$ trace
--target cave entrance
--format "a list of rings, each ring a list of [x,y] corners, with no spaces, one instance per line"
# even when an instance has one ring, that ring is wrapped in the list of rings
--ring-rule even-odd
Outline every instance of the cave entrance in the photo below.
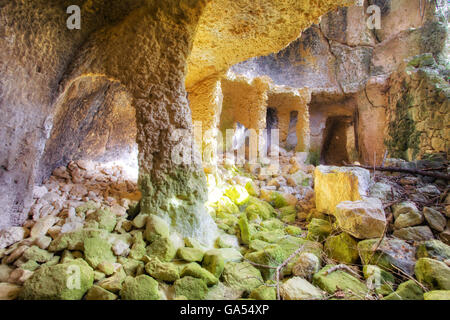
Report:
[[[272,140],[271,141],[272,134],[272,130],[278,130],[278,126],[279,122],[277,109],[275,108],[269,107],[267,108],[266,119],[267,139],[267,150],[269,150],[271,146]]]
[[[341,166],[345,163],[349,163],[350,156],[348,150],[349,141],[350,137],[348,137],[349,133],[353,127],[352,124],[352,117],[339,116],[337,117],[331,117],[327,119],[325,129],[324,141],[321,154],[321,163],[328,165],[337,165]]]
[[[298,111],[291,111],[290,114],[290,119],[289,124],[288,135],[286,141],[286,150],[290,151],[291,150],[295,149],[298,143],[297,134],[298,113]]]

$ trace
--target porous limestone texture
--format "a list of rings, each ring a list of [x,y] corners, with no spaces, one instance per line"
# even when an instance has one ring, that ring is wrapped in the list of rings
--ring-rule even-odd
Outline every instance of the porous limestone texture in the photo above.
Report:
[[[355,201],[362,200],[362,197],[367,195],[368,189],[370,185],[370,175],[369,171],[361,168],[331,167],[331,166],[317,166],[314,173],[315,181],[316,207],[318,211],[330,214],[334,214],[336,210],[336,206],[343,201]]]

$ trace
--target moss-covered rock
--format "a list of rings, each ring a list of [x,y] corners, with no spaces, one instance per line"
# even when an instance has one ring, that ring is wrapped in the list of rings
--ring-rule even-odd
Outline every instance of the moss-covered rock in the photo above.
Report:
[[[60,234],[57,238],[52,241],[48,249],[51,252],[57,252],[62,251],[66,249],[73,250],[83,250],[84,246],[84,242],[86,238],[97,238],[108,239],[108,231],[101,229],[97,229],[87,228],[72,232]]]
[[[234,185],[225,191],[225,195],[229,197],[236,205],[242,205],[246,203],[249,199],[250,196],[247,190],[243,187],[238,185]]]
[[[219,249],[213,249],[209,250],[204,254],[207,255],[219,254],[224,260],[225,263],[232,262],[238,262],[242,261],[243,257],[243,256],[239,251],[234,248],[223,248]]]
[[[146,228],[144,234],[144,239],[150,242],[152,242],[160,238],[168,238],[169,236],[169,226],[166,221],[159,217],[159,216],[154,215],[150,215],[147,217],[146,224]]]
[[[255,232],[252,236],[252,240],[261,240],[270,243],[275,243],[281,240],[285,236],[283,230],[274,230],[272,231],[259,231]]]
[[[279,209],[280,215],[282,217],[283,217],[294,214],[296,215],[297,214],[297,210],[296,210],[295,206],[287,206]]]
[[[196,278],[189,276],[187,276],[175,281],[174,286],[176,296],[179,297],[183,296],[190,300],[204,300],[208,292],[208,288],[204,281],[198,278]]]
[[[149,258],[150,261],[145,265],[145,269],[148,274],[154,278],[162,281],[169,282],[173,282],[179,279],[180,277],[179,273],[179,269],[173,263],[169,262],[161,262],[157,257]]]
[[[252,238],[252,229],[249,224],[246,213],[242,213],[240,217],[238,222],[240,231],[240,240],[242,244],[249,244]]]
[[[160,294],[158,288],[158,282],[149,276],[147,275],[141,275],[134,278],[129,276],[124,280],[122,288],[120,291],[120,295],[122,300],[160,300]]]
[[[160,259],[161,261],[165,261],[167,262],[172,260],[176,255],[176,249],[174,245],[170,239],[166,237],[159,237],[148,246],[146,251],[148,256],[152,257],[156,257]]]
[[[449,246],[438,240],[429,240],[431,241],[426,241],[422,243],[418,246],[416,255],[418,259],[423,258],[429,258],[437,260],[444,261],[450,258],[450,246]]]
[[[268,203],[254,197],[250,197],[248,203],[248,205],[245,210],[246,213],[248,218],[250,219],[255,216],[259,217],[264,220],[273,217],[275,214],[275,209]]]
[[[394,266],[401,269],[409,275],[414,274],[415,256],[415,248],[410,245],[405,241],[397,239],[383,239],[378,246],[379,239],[369,239],[358,242],[358,249],[363,265],[370,265],[368,264],[376,265],[388,271],[395,270]]]
[[[217,278],[221,278],[220,277],[224,269],[225,261],[221,254],[218,253],[213,251],[214,252],[208,251],[210,252],[205,253],[202,264],[202,266]]]
[[[283,300],[319,300],[324,298],[324,293],[319,289],[304,279],[299,277],[294,277],[289,279],[283,283],[280,289],[281,296],[283,297]]]
[[[285,233],[294,236],[298,236],[303,234],[305,232],[299,227],[290,225],[284,228]]]
[[[308,240],[321,242],[325,240],[330,234],[332,231],[332,225],[328,221],[320,219],[312,219],[309,224],[308,227],[308,231],[307,238]]]
[[[315,254],[307,252],[302,252],[297,259],[296,259],[292,268],[292,274],[303,278],[311,282],[313,275],[319,271],[321,266],[320,260]]]
[[[143,241],[143,236],[142,232],[137,232],[133,234],[133,243],[130,250],[129,257],[136,260],[140,260],[143,258],[146,253],[146,244],[144,240]]]
[[[16,261],[17,266],[24,270],[34,271],[40,267],[40,264],[33,260],[28,260],[28,261],[23,263],[17,264],[17,262]]]
[[[342,270],[338,270],[328,273],[328,270],[335,266],[331,265],[328,265],[323,268],[317,273],[313,277],[313,284],[319,287],[323,290],[333,295],[337,290],[342,290],[346,296],[346,298],[355,299],[363,299],[369,291],[366,285],[356,278],[348,273]]]
[[[144,262],[137,260],[129,258],[119,257],[118,261],[122,266],[127,276],[132,276],[134,277],[144,273]]]
[[[450,300],[450,290],[435,290],[431,291],[424,293],[424,300]]]
[[[261,222],[260,226],[266,230],[268,231],[279,230],[283,230],[284,228],[284,223],[278,219],[274,218],[272,219],[271,219]]]
[[[119,297],[113,293],[106,290],[99,286],[95,285],[89,289],[89,290],[85,297],[86,300],[115,300]]]
[[[415,274],[419,282],[427,286],[433,290],[450,290],[450,268],[444,263],[440,261],[428,258],[420,258],[417,262],[415,268]]]
[[[424,293],[422,289],[417,283],[412,280],[409,280],[405,282],[400,284],[395,292],[392,293],[385,297],[384,300],[423,300],[423,295]]]
[[[94,271],[84,260],[78,259],[66,263],[53,266],[43,266],[34,273],[29,279],[25,281],[24,285],[19,295],[19,299],[30,300],[80,300],[88,290],[92,287],[94,280]]]
[[[258,264],[267,266],[276,267],[282,263],[285,259],[286,254],[280,246],[276,245],[271,245],[266,247],[262,250],[254,252],[248,253],[245,256],[246,259],[253,262]],[[275,273],[275,269],[269,268],[262,268],[258,268],[261,272],[261,274],[265,280],[270,280],[274,278]]]
[[[103,229],[109,232],[113,231],[116,225],[117,221],[116,217],[114,213],[112,213],[110,209],[98,209],[93,213],[89,214],[86,218],[86,223],[94,222],[98,223],[98,227],[99,229]]]
[[[357,246],[358,242],[354,238],[348,234],[344,232],[336,236],[332,236],[327,239],[324,246],[325,252],[327,253],[328,257],[342,263],[347,264],[353,264],[358,261],[359,257]]]
[[[227,215],[231,215],[239,213],[239,208],[230,198],[226,196],[222,196],[217,202],[217,207],[216,214],[217,218],[223,218],[227,216]]]
[[[32,246],[26,250],[23,254],[23,258],[27,259],[28,260],[32,260],[37,262],[44,263],[50,261],[53,257],[53,253],[51,253],[45,250],[41,249],[37,246]]]
[[[119,268],[112,276],[99,281],[98,285],[105,289],[114,293],[118,293],[122,288],[123,281],[124,281],[127,276],[123,268]]]
[[[247,294],[252,293],[250,292],[259,287],[263,283],[263,279],[259,270],[247,262],[238,263],[234,262],[225,263],[225,267],[221,277],[221,280],[228,286],[234,289],[239,290]]]
[[[182,269],[180,276],[182,277],[189,276],[196,278],[202,279],[209,287],[218,283],[218,278],[216,278],[214,274],[203,268],[198,264],[196,263],[191,263]]]
[[[250,293],[249,298],[257,300],[275,300],[277,299],[276,294],[276,288],[272,286],[269,286],[263,285],[255,289]]]
[[[101,238],[88,238],[84,240],[84,254],[86,260],[95,270],[99,264],[103,262],[108,262],[115,263],[116,259],[111,249],[111,244],[107,241]]]
[[[280,193],[278,192],[272,192],[270,196],[270,202],[269,202],[273,207],[278,209],[284,207],[288,206],[289,204],[285,197]]]
[[[374,289],[376,293],[385,296],[393,292],[395,284],[395,277],[390,273],[382,269],[377,266],[371,265],[365,265],[363,268],[363,273],[366,280],[366,283],[369,288]]]
[[[183,248],[179,248],[177,254],[178,258],[179,258],[185,261],[192,262],[199,262],[203,261],[204,251],[198,248],[189,248],[185,247]]]
[[[251,241],[249,245],[249,249],[252,251],[258,251],[262,250],[267,247],[271,245],[272,244],[258,239],[255,239]]]

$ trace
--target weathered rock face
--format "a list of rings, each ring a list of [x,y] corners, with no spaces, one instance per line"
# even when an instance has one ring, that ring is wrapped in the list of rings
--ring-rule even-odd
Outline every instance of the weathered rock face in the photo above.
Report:
[[[241,1],[173,0],[164,2],[156,1],[124,1],[112,5],[104,1],[86,2],[81,5],[83,22],[81,30],[70,31],[66,26],[66,2],[55,0],[50,9],[46,1],[35,2],[32,6],[26,3],[11,3],[2,7],[1,20],[6,27],[2,38],[1,67],[2,110],[5,110],[0,132],[3,142],[0,160],[2,198],[0,204],[3,208],[0,226],[21,224],[30,204],[31,186],[55,167],[72,158],[87,157],[100,157],[109,152],[128,150],[135,134],[139,149],[140,183],[143,194],[142,210],[169,219],[182,236],[195,235],[206,240],[214,230],[212,222],[201,207],[206,195],[205,180],[198,162],[181,165],[171,158],[173,153],[193,154],[191,137],[192,133],[191,115],[186,97],[185,85],[186,71],[188,86],[193,85],[211,75],[225,71],[231,65],[256,55],[266,54],[280,49],[297,38],[301,30],[330,10],[350,1],[323,1],[319,4],[309,1]],[[136,111],[137,127],[136,133],[132,124],[133,107]],[[87,113],[67,117],[80,108]],[[217,30],[221,30],[221,36],[217,37]],[[93,140],[92,135],[102,137]]]
[[[425,2],[418,0],[389,0],[385,1],[363,1],[364,5],[342,8],[323,17],[319,23],[306,30],[299,39],[278,53],[248,60],[233,67],[233,72],[251,77],[268,75],[276,84],[299,88],[308,87],[312,90],[311,113],[311,135],[313,158],[325,165],[333,163],[319,157],[329,143],[325,129],[328,118],[338,116],[351,116],[355,127],[355,139],[353,147],[357,155],[356,160],[366,163],[381,162],[386,149],[392,156],[418,160],[425,154],[447,151],[445,127],[441,122],[446,120],[441,110],[448,109],[448,97],[442,81],[437,81],[434,71],[417,70],[411,74],[404,71],[403,60],[429,52],[439,63],[447,64],[447,14],[448,6],[447,1]],[[366,10],[369,5],[378,5],[381,9],[381,29],[370,29],[367,23],[370,17]],[[401,93],[403,84],[407,85],[408,91]],[[342,140],[342,135],[337,132],[332,135]],[[426,85],[418,87],[423,80]],[[403,119],[398,127],[398,119]]]

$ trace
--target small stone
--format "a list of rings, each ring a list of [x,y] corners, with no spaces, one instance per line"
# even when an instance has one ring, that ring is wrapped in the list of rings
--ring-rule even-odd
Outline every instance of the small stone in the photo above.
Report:
[[[215,252],[208,252],[204,255],[202,267],[209,271],[211,273],[218,279],[221,275],[224,269],[225,262],[222,256],[219,254]]]
[[[250,299],[261,300],[275,300],[277,299],[276,294],[276,289],[275,287],[271,287],[264,285],[262,285],[251,292],[249,296]]]
[[[409,280],[399,285],[396,291],[390,294],[383,299],[385,300],[423,300],[423,297],[424,293],[422,289],[417,283],[412,280]]]
[[[163,281],[169,282],[173,282],[179,279],[180,277],[177,267],[173,263],[167,262],[161,262],[157,257],[148,259],[151,260],[145,265],[145,269],[148,274],[156,279]]]
[[[420,258],[417,262],[415,268],[415,274],[418,281],[425,285],[434,290],[450,290],[450,268],[444,263],[440,261],[432,259],[426,258]]]
[[[158,238],[149,245],[146,250],[147,255],[153,257],[151,256],[156,257],[165,262],[171,261],[176,255],[177,250],[176,249],[170,238],[165,237],[161,237],[159,238]]]
[[[317,273],[313,277],[313,284],[319,287],[323,290],[331,294],[334,294],[341,289],[347,298],[360,298],[365,297],[369,290],[366,285],[356,278],[345,271],[341,270],[337,270],[330,273],[328,273],[328,270],[335,266],[331,265],[327,265]]]
[[[393,288],[395,284],[395,277],[390,273],[374,265],[364,265],[363,268],[363,273],[366,280],[366,284],[369,289],[374,289],[377,294],[387,295],[393,292]]]
[[[14,269],[5,264],[0,264],[0,283],[5,282],[7,282],[11,273],[13,270]]]
[[[48,248],[52,240],[52,238],[47,236],[42,236],[38,238],[37,237],[34,243],[34,244],[38,246],[39,248],[44,250]]]
[[[292,274],[303,278],[309,281],[312,279],[313,275],[319,271],[321,266],[319,258],[315,255],[309,252],[305,252],[300,254],[292,269]]]
[[[396,229],[400,229],[415,226],[421,224],[423,221],[423,217],[413,202],[402,202],[397,205],[393,206],[393,213],[395,220],[394,225]]]
[[[324,298],[324,295],[322,291],[304,279],[300,277],[293,277],[282,284],[280,288],[280,294],[284,300],[320,300]]]
[[[441,194],[441,191],[434,185],[433,185],[430,184],[423,187],[416,189],[417,193],[422,194],[426,194],[433,195],[437,196]]]
[[[418,226],[416,227],[408,227],[404,228],[394,231],[393,236],[400,239],[412,241],[425,241],[434,239],[433,233],[432,233],[431,229],[427,226]]]
[[[99,282],[98,285],[105,289],[114,293],[118,293],[122,288],[123,281],[124,281],[127,275],[126,274],[123,269],[124,268],[121,268],[115,272],[112,276],[104,279]]]
[[[380,200],[375,198],[367,198],[364,200],[351,202],[351,201],[340,202],[336,207],[335,214],[338,226],[343,230],[358,239],[367,239],[381,237],[385,231],[386,219],[382,204]]]
[[[86,238],[84,241],[84,252],[86,260],[95,270],[99,264],[103,262],[108,262],[115,263],[116,259],[111,249],[111,244],[105,240],[100,238]]]
[[[225,267],[221,277],[221,279],[224,283],[226,285],[232,288],[243,292],[249,294],[255,289],[259,287],[263,281],[260,271],[250,264],[246,262],[239,263],[233,262],[225,263]]]
[[[420,244],[417,250],[417,258],[429,258],[445,262],[446,260],[450,259],[450,246],[449,246],[438,240],[430,240]]]
[[[208,288],[204,281],[200,279],[188,276],[187,276],[175,281],[174,285],[176,296],[179,297],[183,296],[189,300],[204,300],[208,292]]]
[[[0,230],[0,249],[6,248],[19,241],[24,239],[26,234],[26,229],[25,229],[21,227],[11,227],[6,229]]]
[[[236,205],[241,205],[245,204],[248,200],[250,196],[247,190],[243,187],[238,185],[235,185],[225,191],[225,195],[229,197]]]
[[[96,285],[95,285],[90,288],[85,297],[86,300],[117,300],[118,296],[113,293],[108,291],[101,287]]]
[[[445,230],[446,224],[447,222],[445,217],[438,211],[431,208],[425,207],[423,210],[423,214],[430,227],[439,232],[443,232]]]
[[[107,276],[114,274],[115,270],[114,264],[111,262],[105,261],[101,263],[97,266],[97,269],[103,273]]]
[[[162,237],[163,238],[168,238],[169,236],[169,226],[166,221],[159,217],[160,216],[153,215],[149,215],[146,220],[146,229],[144,233],[144,239],[150,242],[152,242]]]
[[[308,226],[308,233],[306,238],[309,240],[316,241],[320,242],[325,240],[330,234],[332,231],[332,227],[329,221],[318,219],[313,218],[310,222]]]
[[[33,274],[33,272],[29,270],[25,270],[20,268],[17,268],[11,272],[8,281],[10,283],[15,283],[13,284],[23,285]]]
[[[177,254],[177,256],[185,261],[192,262],[200,262],[203,260],[204,252],[203,250],[196,248],[189,248],[183,247],[185,248],[179,248]]]
[[[424,293],[424,300],[450,300],[450,290],[435,290],[431,291]]]
[[[30,235],[33,238],[37,238],[43,236],[45,236],[50,228],[57,222],[57,218],[53,216],[47,216],[45,217],[40,219],[36,222],[31,230]]]
[[[122,288],[120,291],[120,295],[122,300],[160,300],[160,294],[158,288],[158,282],[149,276],[145,275],[141,275],[134,278],[129,276],[124,280]]]
[[[36,246],[33,246],[29,248],[24,252],[23,257],[28,260],[32,260],[37,262],[44,263],[51,260],[53,257],[53,253],[48,252]]]
[[[112,249],[115,255],[118,256],[128,256],[128,255],[130,251],[129,245],[125,242],[121,240],[117,240],[112,246]]]
[[[357,247],[358,242],[351,236],[344,232],[336,236],[329,237],[325,243],[325,250],[330,258],[335,260],[341,263],[348,264],[352,264],[356,263],[359,258],[359,255]]]
[[[181,272],[180,277],[190,276],[196,278],[202,279],[209,287],[218,283],[218,280],[213,274],[196,263],[189,263]]]
[[[18,296],[21,289],[21,286],[9,283],[0,283],[0,300],[15,300]]]

